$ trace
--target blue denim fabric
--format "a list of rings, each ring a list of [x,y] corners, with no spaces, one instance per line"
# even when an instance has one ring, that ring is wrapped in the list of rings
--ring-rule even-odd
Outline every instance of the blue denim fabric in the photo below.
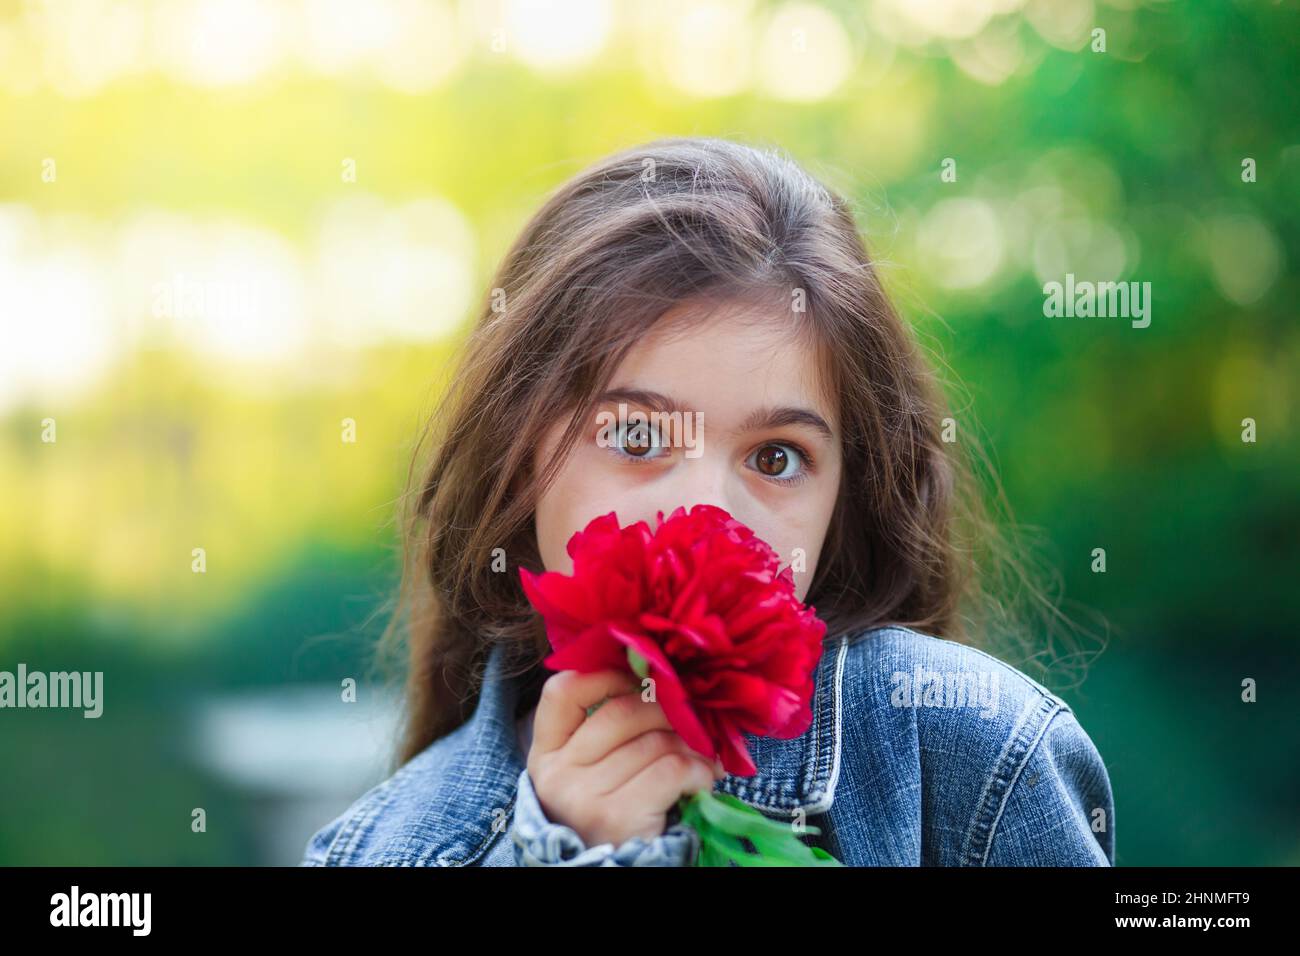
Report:
[[[749,777],[727,776],[713,790],[731,794],[772,817],[821,829],[805,838],[850,866],[1105,866],[1114,864],[1114,803],[1105,762],[1067,703],[1021,672],[981,650],[893,625],[829,639],[816,672],[812,726],[791,741],[745,736],[759,772]],[[605,866],[690,865],[698,839],[671,828],[654,840],[586,848],[574,830],[544,819],[515,736],[515,682],[503,679],[501,648],[492,649],[475,713],[464,725],[432,744],[311,837],[301,865],[518,865]]]

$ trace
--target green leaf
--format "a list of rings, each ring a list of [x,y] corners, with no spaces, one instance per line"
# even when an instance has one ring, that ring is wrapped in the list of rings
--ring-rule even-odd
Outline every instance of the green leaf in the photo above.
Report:
[[[753,838],[757,834],[769,834],[776,837],[792,832],[789,824],[769,818],[759,811],[728,793],[702,793],[695,795],[699,811],[710,824],[732,834]],[[819,828],[807,828],[808,832],[819,833]]]
[[[645,679],[649,674],[649,664],[646,658],[633,648],[627,647],[626,652],[629,663],[632,669],[640,678]]]
[[[767,818],[759,811],[729,794],[700,791],[679,801],[681,821],[697,830],[701,846],[695,862],[697,866],[830,866],[843,865],[823,848],[806,846],[788,824]],[[805,827],[803,832],[820,833],[820,828]],[[745,846],[742,837],[751,841],[754,851]]]

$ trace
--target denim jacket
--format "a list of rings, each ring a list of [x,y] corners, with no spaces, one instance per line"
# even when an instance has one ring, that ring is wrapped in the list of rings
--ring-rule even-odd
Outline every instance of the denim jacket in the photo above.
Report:
[[[804,734],[789,740],[744,736],[759,772],[749,777],[730,775],[713,785],[773,818],[790,821],[808,844],[822,847],[847,866],[1106,866],[1114,864],[1114,806],[1109,777],[1101,756],[1067,703],[1017,669],[978,649],[902,627],[888,626],[846,634],[827,642],[814,677],[813,722]],[[534,793],[515,731],[516,680],[502,679],[502,648],[492,649],[476,709],[468,721],[418,754],[310,837],[301,865],[453,866],[474,865],[647,866],[692,865],[699,846],[695,831],[673,821],[659,837],[586,847],[574,829],[547,820]]]

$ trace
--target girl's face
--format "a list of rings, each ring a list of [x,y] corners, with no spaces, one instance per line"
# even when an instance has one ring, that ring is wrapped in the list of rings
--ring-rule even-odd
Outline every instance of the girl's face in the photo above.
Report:
[[[614,510],[621,527],[643,519],[653,530],[657,512],[702,503],[722,507],[776,549],[783,565],[793,564],[798,597],[803,600],[814,573],[837,497],[841,474],[841,444],[838,419],[822,398],[818,368],[813,348],[792,341],[788,315],[766,314],[754,306],[733,304],[673,331],[663,319],[629,351],[556,478],[537,503],[534,522],[545,570],[572,573],[572,562],[565,548],[570,537],[594,518]],[[555,455],[566,421],[556,420],[535,452],[534,474]],[[692,305],[672,309],[665,319],[686,317]]]

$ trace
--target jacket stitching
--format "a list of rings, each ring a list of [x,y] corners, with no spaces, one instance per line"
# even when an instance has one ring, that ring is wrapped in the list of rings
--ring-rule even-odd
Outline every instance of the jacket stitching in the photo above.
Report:
[[[500,832],[495,831],[489,822],[488,832],[486,836],[475,849],[462,859],[456,860],[448,860],[440,858],[436,861],[438,866],[460,866],[474,861],[483,855],[486,850],[495,839],[505,833],[509,832],[509,826],[504,830]],[[505,809],[505,816],[507,820],[512,818],[517,796],[517,791]]]
[[[964,862],[968,865],[986,866],[998,825],[1015,784],[1051,720],[1063,708],[1059,700],[1041,695],[1035,700],[1030,700],[1004,746],[993,771],[986,783],[977,806],[977,813],[965,841],[968,846]],[[983,851],[979,851],[975,843],[985,831]],[[1014,765],[1008,777],[1005,772]],[[1025,738],[1032,733],[1032,739]]]
[[[839,763],[841,687],[843,667],[847,649],[847,639],[841,636],[836,664],[830,666],[834,692],[827,703],[826,688],[820,685],[816,690],[814,725],[811,746],[812,758],[800,762],[803,773],[793,788],[788,782],[769,779],[760,791],[748,778],[734,783],[734,795],[769,813],[790,813],[799,808],[811,813],[820,813],[829,807]],[[812,803],[804,804],[801,799],[811,785],[817,781],[825,761],[821,756],[822,720],[818,719],[821,711],[830,711],[827,719],[834,723],[834,751],[830,759],[833,772],[825,788],[809,795],[815,798]],[[792,796],[792,789],[800,792],[794,793],[793,806],[785,806],[778,803]],[[819,662],[819,668],[829,666]],[[825,654],[821,661],[827,660]]]
[[[487,833],[483,839],[465,856],[459,859],[448,859],[446,854],[439,854],[433,861],[439,866],[459,866],[464,865],[477,859],[498,834],[493,831],[491,813],[494,808],[488,807],[489,818]],[[505,811],[508,817],[512,812],[518,796],[516,776],[515,789],[511,792]],[[485,726],[476,736],[472,744],[472,749],[478,750],[488,732]],[[422,861],[426,863],[438,848],[432,846],[429,853],[423,856]],[[509,731],[513,734],[513,726]]]
[[[803,778],[803,785],[805,790],[816,782],[821,766],[821,752],[820,741],[822,730],[820,721],[814,719],[814,731],[811,743],[812,755]],[[823,678],[816,689],[816,699],[813,704],[823,711],[827,706],[827,691],[826,682]],[[823,649],[823,656],[818,659],[824,669],[825,658]]]
[[[324,864],[329,865],[348,865],[354,855],[360,839],[369,831],[380,812],[388,806],[395,788],[396,777],[390,777],[372,793],[372,799],[356,813],[346,820],[332,841],[324,856]]]
[[[1019,670],[1013,668],[1016,672],[1015,676],[1029,683],[1036,691],[1052,700],[1065,710],[1071,710],[1069,704],[1040,682]],[[1011,667],[1012,665],[977,647],[957,642],[952,642],[995,663],[1001,667]]]
[[[834,739],[829,772],[825,789],[811,795],[816,799],[804,809],[810,813],[822,813],[831,806],[839,772],[841,747],[842,699],[842,677],[847,648],[847,638],[841,636],[834,666],[831,672],[830,705],[830,717]],[[815,736],[813,765],[813,781],[820,771],[822,762],[820,739],[822,729],[819,723]]]
[[[1040,744],[1052,722],[1059,713],[1069,709],[1058,701],[1048,713],[1041,725],[1032,743],[1028,746],[1019,766],[1007,786],[1007,790],[997,815],[992,824],[986,848],[980,865],[987,865],[987,860],[998,831],[998,826],[1006,804],[1021,774]]]

